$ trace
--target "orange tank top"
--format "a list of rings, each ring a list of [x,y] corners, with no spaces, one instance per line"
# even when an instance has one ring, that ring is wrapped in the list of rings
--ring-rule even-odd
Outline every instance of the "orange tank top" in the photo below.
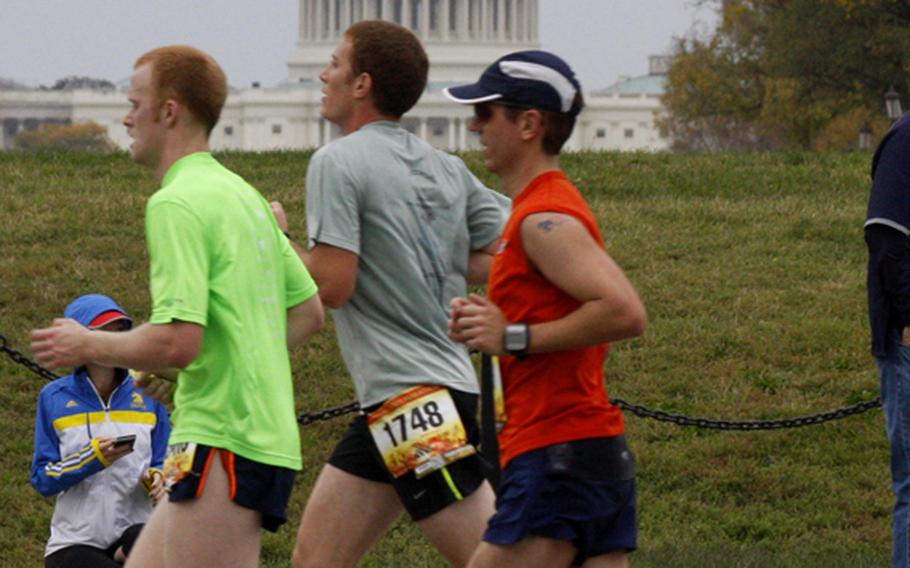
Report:
[[[507,421],[499,435],[501,462],[504,468],[512,458],[532,450],[558,443],[581,439],[618,436],[625,431],[621,410],[610,403],[605,389],[603,366],[609,345],[602,345],[560,352],[528,355],[523,361],[509,355],[500,358]],[[595,219],[582,195],[561,171],[553,171],[538,176],[514,199],[512,213],[503,232],[491,268],[489,280],[489,297],[499,307],[510,322],[533,324],[557,320],[579,308],[581,304],[548,281],[530,262],[521,244],[521,224],[528,215],[543,212],[555,212],[570,215],[578,219],[602,247],[603,240]]]

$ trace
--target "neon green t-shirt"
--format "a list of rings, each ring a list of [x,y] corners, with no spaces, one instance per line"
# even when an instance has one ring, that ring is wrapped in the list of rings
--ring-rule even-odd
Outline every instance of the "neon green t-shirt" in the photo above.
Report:
[[[286,339],[288,310],[315,295],[317,286],[277,225],[266,200],[252,186],[217,162],[208,152],[187,155],[173,164],[164,177],[161,188],[149,199],[146,209],[146,230],[151,270],[152,324],[164,324],[178,320],[205,326],[201,353],[178,377],[170,443],[192,442],[223,448],[256,462],[293,469],[301,469],[300,445]]]

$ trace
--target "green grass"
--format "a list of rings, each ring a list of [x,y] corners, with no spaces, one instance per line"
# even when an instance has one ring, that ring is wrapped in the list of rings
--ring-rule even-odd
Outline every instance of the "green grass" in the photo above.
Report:
[[[773,419],[815,413],[874,397],[879,384],[868,346],[865,295],[865,249],[862,230],[868,192],[869,154],[761,154],[693,155],[588,153],[566,156],[562,165],[588,196],[602,226],[609,250],[639,289],[650,315],[644,338],[616,346],[606,364],[609,393],[625,400],[674,412],[723,419]],[[890,488],[887,444],[881,412],[874,411],[830,424],[775,432],[721,432],[684,428],[627,415],[629,437],[639,459],[640,550],[631,557],[635,567],[854,567],[887,565],[890,542]],[[0,154],[0,333],[26,351],[29,329],[49,323],[75,295],[95,290],[113,295],[140,320],[148,316],[147,271],[142,218],[144,202],[156,188],[151,176],[123,156]],[[40,497],[28,485],[34,406],[42,381],[0,356],[0,552],[1,566],[39,566],[54,501]],[[294,234],[304,235],[304,180],[308,153],[221,154],[223,161],[258,187],[269,198],[285,202]],[[346,403],[354,397],[330,328],[293,355],[299,409],[312,410]],[[304,466],[291,501],[292,526],[264,539],[263,566],[287,566],[299,513],[321,465],[347,421],[340,419],[303,428]],[[362,562],[369,567],[440,566],[444,563],[408,521],[401,521]],[[465,158],[479,177],[496,187],[477,154]]]

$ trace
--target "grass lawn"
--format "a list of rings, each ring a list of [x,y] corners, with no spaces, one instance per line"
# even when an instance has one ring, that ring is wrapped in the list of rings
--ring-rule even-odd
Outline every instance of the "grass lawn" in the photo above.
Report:
[[[645,337],[615,346],[606,366],[609,393],[628,401],[672,412],[722,419],[774,419],[816,413],[875,397],[879,384],[868,346],[863,232],[871,155],[790,153],[702,155],[585,153],[564,156],[563,166],[588,197],[601,224],[609,251],[637,286],[650,314]],[[883,415],[876,410],[829,424],[771,432],[723,432],[676,426],[627,415],[629,438],[638,456],[640,550],[631,557],[635,567],[858,567],[887,565],[890,545],[890,483]],[[125,156],[0,154],[0,334],[26,353],[30,328],[47,325],[74,296],[96,290],[113,296],[141,322],[149,313],[143,221],[144,202],[156,188],[154,180]],[[43,381],[0,355],[0,548],[0,567],[40,566],[53,504],[28,486],[35,402]],[[284,201],[294,235],[305,235],[304,182],[308,153],[230,154],[218,156],[272,199]],[[348,402],[354,397],[329,324],[326,331],[293,354],[298,409],[315,410]],[[322,463],[347,424],[342,418],[301,429],[305,464],[292,495],[290,527],[264,537],[262,566],[288,566],[299,514]],[[408,520],[401,520],[362,563],[367,567],[445,566]],[[479,154],[464,156],[473,170],[494,188],[497,181],[484,171]]]

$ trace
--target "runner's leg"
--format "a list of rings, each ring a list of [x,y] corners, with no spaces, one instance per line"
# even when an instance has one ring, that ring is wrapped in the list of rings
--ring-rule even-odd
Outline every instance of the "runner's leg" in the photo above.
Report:
[[[418,526],[431,542],[455,568],[465,566],[480,543],[488,521],[494,512],[495,496],[489,484],[485,482],[468,497],[418,522]]]
[[[535,536],[529,536],[512,545],[501,545],[482,542],[475,552],[470,561],[468,568],[568,568],[578,552],[571,542]]]
[[[164,552],[165,538],[165,530],[170,512],[164,511],[170,503],[165,498],[155,507],[150,518],[136,540],[124,568],[165,568]]]
[[[629,568],[629,554],[624,550],[620,550],[588,558],[582,566],[582,568]]]
[[[217,451],[209,470],[202,495],[193,500],[174,503],[167,501],[159,503],[126,562],[129,568],[177,568],[187,566],[202,568],[254,568],[258,566],[261,541],[261,513],[234,504],[229,498],[229,479],[221,461],[221,453]]]
[[[388,529],[403,511],[397,494],[391,485],[357,477],[328,464],[323,469],[307,501],[298,532],[293,561],[295,568],[331,567],[336,568],[354,567],[361,558]]]

